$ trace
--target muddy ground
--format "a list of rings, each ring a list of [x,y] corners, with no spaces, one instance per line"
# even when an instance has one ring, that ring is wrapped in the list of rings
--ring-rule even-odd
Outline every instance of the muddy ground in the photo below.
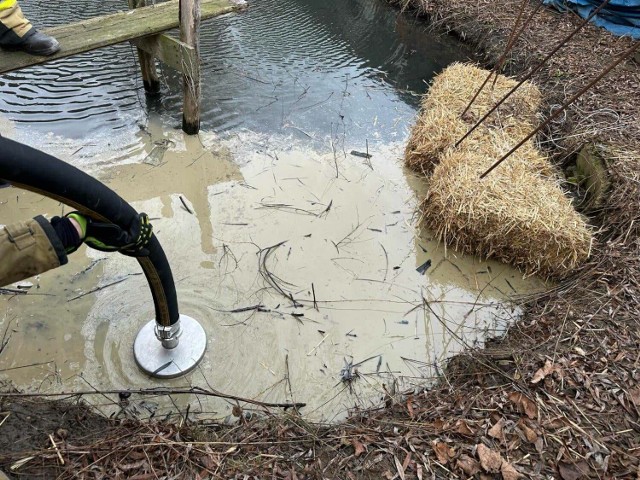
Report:
[[[607,161],[612,184],[604,207],[587,214],[599,231],[591,262],[545,296],[529,303],[525,315],[503,338],[451,359],[439,385],[430,389],[396,393],[390,391],[378,409],[354,413],[345,423],[328,426],[308,423],[293,412],[250,415],[238,408],[239,424],[228,427],[192,423],[186,411],[177,423],[106,420],[85,409],[74,423],[64,411],[78,412],[58,403],[47,403],[4,396],[0,408],[0,427],[32,433],[9,449],[4,431],[0,439],[0,465],[23,478],[389,478],[563,478],[640,478],[640,338],[639,327],[640,217],[639,130],[640,66],[630,60],[577,104],[543,136],[543,143],[561,165],[570,163],[576,150],[585,142],[596,142]],[[490,65],[502,52],[521,1],[505,0],[490,3],[455,0],[432,2],[416,0],[403,2],[428,14],[441,27],[449,28],[483,50]],[[617,38],[591,26],[535,78],[549,100],[546,112],[577,89],[610,60],[612,54],[627,48],[631,41]],[[508,73],[522,76],[539,57],[580,22],[576,17],[542,8],[516,45],[506,67]],[[27,421],[24,410],[39,412]],[[83,425],[94,425],[88,438]],[[15,462],[34,457],[16,469]]]

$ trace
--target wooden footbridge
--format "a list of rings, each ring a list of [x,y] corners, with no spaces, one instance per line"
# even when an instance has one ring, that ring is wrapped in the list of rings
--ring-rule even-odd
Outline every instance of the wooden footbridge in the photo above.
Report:
[[[200,21],[246,8],[246,3],[241,0],[172,0],[154,5],[146,5],[146,0],[128,0],[130,10],[93,18],[75,23],[48,29],[43,32],[54,37],[60,42],[61,50],[51,57],[38,57],[19,52],[1,52],[0,57],[0,75],[32,66],[129,41],[137,47],[145,91],[151,95],[160,93],[160,84],[156,69],[156,59],[183,73],[184,82],[183,129],[188,134],[198,134],[200,121],[200,76],[199,33]],[[180,40],[162,33],[180,27]]]

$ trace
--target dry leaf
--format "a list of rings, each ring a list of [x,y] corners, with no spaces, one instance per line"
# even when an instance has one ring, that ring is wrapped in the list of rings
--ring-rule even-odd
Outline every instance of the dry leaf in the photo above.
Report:
[[[409,414],[412,419],[415,417],[415,414],[412,403],[413,403],[413,399],[411,396],[406,403],[407,409]]]
[[[537,405],[523,394],[519,392],[513,392],[508,395],[508,400],[516,405],[520,411],[524,413],[531,419],[536,419],[538,411]]]
[[[466,421],[462,420],[458,420],[455,425],[456,426],[456,430],[455,431],[460,434],[466,436],[474,436],[475,432],[470,428]]]
[[[366,452],[366,448],[364,446],[361,442],[354,438],[351,438],[351,443],[354,448],[355,452],[355,456],[357,457],[362,454]]]
[[[541,455],[542,455],[544,444],[542,437],[538,437],[538,438],[535,442],[536,451]]]
[[[636,407],[640,407],[640,387],[635,387],[637,388],[630,389],[628,393],[631,401]]]
[[[395,465],[399,476],[401,480],[405,480],[405,475],[404,470],[397,457],[395,455],[394,457]]]
[[[536,371],[530,383],[536,384],[545,378],[552,373],[559,370],[559,367],[554,365],[550,360],[546,360],[543,367]]]
[[[560,475],[563,480],[578,480],[584,478],[588,478],[590,470],[588,463],[584,461],[581,461],[574,464],[559,462],[558,466]]]
[[[447,464],[454,455],[454,451],[450,448],[444,443],[435,441],[433,445],[433,449],[439,462],[443,464]]]
[[[478,462],[474,459],[463,453],[457,461],[457,467],[463,470],[465,474],[471,477],[480,471],[480,466]]]
[[[518,480],[524,476],[518,472],[509,462],[503,461],[501,468],[501,472],[504,480]]]
[[[505,421],[504,418],[500,418],[500,420],[492,427],[488,430],[488,435],[501,441],[505,440],[503,429]]]
[[[477,444],[477,453],[480,460],[480,464],[484,470],[491,473],[495,473],[499,472],[503,462],[501,455],[487,447],[483,444]]]
[[[566,424],[566,420],[562,417],[557,417],[555,418],[547,421],[542,425],[546,429],[558,429],[563,428]]]
[[[444,429],[447,425],[445,421],[441,419],[437,419],[433,422],[433,426],[436,431],[440,431]]]
[[[148,465],[148,461],[145,457],[145,459],[139,460],[139,461],[126,464],[120,464],[119,463],[118,468],[124,471],[129,471],[138,469],[142,466],[146,464]]]
[[[523,419],[521,419],[518,423],[518,427],[521,429],[525,436],[528,442],[533,443],[534,443],[534,445],[538,438],[538,434],[532,429],[527,425]]]
[[[403,471],[406,471],[407,468],[411,462],[412,458],[412,454],[410,451],[405,458],[405,459],[402,464]]]

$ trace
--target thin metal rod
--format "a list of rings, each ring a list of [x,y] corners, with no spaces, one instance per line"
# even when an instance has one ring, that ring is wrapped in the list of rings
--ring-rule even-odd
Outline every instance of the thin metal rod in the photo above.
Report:
[[[624,60],[633,54],[640,46],[640,42],[633,45],[621,55],[618,59],[608,66],[596,77],[592,81],[573,96],[556,111],[507,153],[496,162],[480,176],[480,180],[485,177],[525,143],[546,126],[554,119],[562,113],[570,105],[582,95],[591,88],[614,68]]]
[[[517,35],[513,40],[513,42],[510,46],[508,51],[510,52],[514,47],[516,42],[523,33],[530,23],[535,15],[536,15],[543,5],[543,1],[539,1],[529,16],[523,24],[520,30]],[[499,59],[497,68],[496,69],[496,75],[493,82],[494,88],[498,78],[498,73],[502,68],[506,61],[507,53],[506,51],[501,60]]]
[[[491,70],[486,78],[474,95],[460,116],[462,117],[467,113],[494,73],[496,74],[496,79],[494,80],[494,84],[497,79],[498,73],[505,61],[508,54],[518,38],[524,30],[528,22],[525,23],[520,31],[516,33],[526,5],[529,0],[523,0],[520,7],[519,12],[514,25],[509,37],[503,53]]]
[[[455,147],[457,147],[474,131],[503,103],[523,84],[542,68],[555,53],[567,43],[603,8],[608,4],[610,0],[604,0],[604,2],[596,9],[572,32],[557,45],[542,61],[517,84],[493,107],[472,127],[468,131],[461,139],[456,142]]]

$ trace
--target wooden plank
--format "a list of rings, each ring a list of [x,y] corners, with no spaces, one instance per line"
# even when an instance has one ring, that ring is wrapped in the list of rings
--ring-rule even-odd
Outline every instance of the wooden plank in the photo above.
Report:
[[[166,34],[160,34],[137,39],[131,42],[138,48],[152,55],[168,66],[178,71],[192,76],[196,73],[192,67],[198,62],[194,48]]]
[[[164,3],[94,18],[87,20],[45,30],[44,32],[55,37],[61,43],[61,50],[56,54],[50,57],[37,57],[19,52],[0,52],[0,75],[12,71],[112,45],[137,38],[160,33],[179,26],[179,0],[171,0]],[[205,19],[240,10],[246,8],[246,3],[238,0],[201,0],[201,18]]]

